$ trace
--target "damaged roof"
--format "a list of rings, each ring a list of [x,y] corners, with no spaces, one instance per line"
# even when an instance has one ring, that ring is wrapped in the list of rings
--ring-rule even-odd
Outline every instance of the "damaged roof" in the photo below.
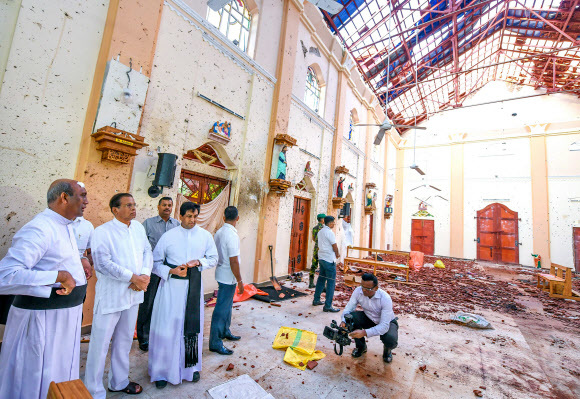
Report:
[[[336,0],[344,6],[335,16],[321,10],[331,31],[336,34],[357,63],[359,71],[379,99],[390,119],[395,123],[408,124],[420,123],[433,113],[451,107],[460,107],[468,96],[491,80],[498,80],[545,89],[550,92],[580,90],[580,1],[538,0]]]

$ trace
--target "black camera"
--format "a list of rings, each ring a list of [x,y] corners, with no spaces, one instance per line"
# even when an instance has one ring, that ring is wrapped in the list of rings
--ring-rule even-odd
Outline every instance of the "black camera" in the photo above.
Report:
[[[345,320],[345,327],[340,327],[334,319],[329,326],[325,326],[323,333],[325,337],[335,342],[334,347],[334,351],[337,355],[341,356],[343,352],[343,347],[351,344],[353,340],[349,337],[349,333],[354,330],[354,320],[352,314],[347,314],[344,316]],[[339,346],[339,350],[337,350],[337,345]]]

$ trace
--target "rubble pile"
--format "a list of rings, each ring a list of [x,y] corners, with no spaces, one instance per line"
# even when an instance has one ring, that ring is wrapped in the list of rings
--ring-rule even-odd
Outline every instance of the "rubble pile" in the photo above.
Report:
[[[384,284],[392,298],[395,314],[412,314],[418,317],[434,321],[445,322],[449,321],[449,316],[459,311],[476,313],[482,309],[486,309],[498,312],[514,314],[528,318],[534,317],[518,299],[527,296],[532,296],[539,299],[543,305],[545,314],[580,329],[580,303],[553,298],[536,288],[536,270],[521,269],[526,272],[527,279],[518,279],[516,273],[521,273],[521,270],[508,271],[510,278],[497,277],[487,269],[473,261],[449,258],[443,258],[445,269],[423,267],[417,272],[411,270],[409,279],[412,284]],[[335,298],[338,306],[345,306],[354,288],[344,285],[343,273],[339,271],[337,275],[337,284]],[[405,262],[397,255],[388,255],[382,260],[400,263]],[[376,273],[381,281],[393,279],[387,273]],[[439,258],[425,255],[424,262],[432,264]],[[574,283],[577,288],[579,283],[576,279]]]

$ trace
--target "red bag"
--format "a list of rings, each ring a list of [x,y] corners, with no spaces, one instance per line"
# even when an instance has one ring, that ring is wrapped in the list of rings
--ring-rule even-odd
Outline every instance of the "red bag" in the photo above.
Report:
[[[419,271],[422,267],[424,263],[424,255],[422,252],[418,251],[412,251],[410,252],[410,256],[409,267],[414,271]]]

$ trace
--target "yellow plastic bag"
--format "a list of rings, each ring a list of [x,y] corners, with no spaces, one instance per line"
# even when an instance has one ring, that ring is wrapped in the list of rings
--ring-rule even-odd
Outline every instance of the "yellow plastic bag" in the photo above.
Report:
[[[317,334],[309,331],[286,327],[281,327],[276,336],[272,346],[275,349],[285,349],[291,347],[300,352],[311,356],[315,350],[317,339]]]
[[[287,363],[301,370],[305,370],[307,366],[308,361],[315,360],[319,360],[327,356],[322,352],[318,350],[309,355],[301,352],[291,347],[288,347],[283,360]]]
[[[441,260],[437,260],[434,265],[435,268],[439,268],[444,269],[445,267],[445,266]]]

